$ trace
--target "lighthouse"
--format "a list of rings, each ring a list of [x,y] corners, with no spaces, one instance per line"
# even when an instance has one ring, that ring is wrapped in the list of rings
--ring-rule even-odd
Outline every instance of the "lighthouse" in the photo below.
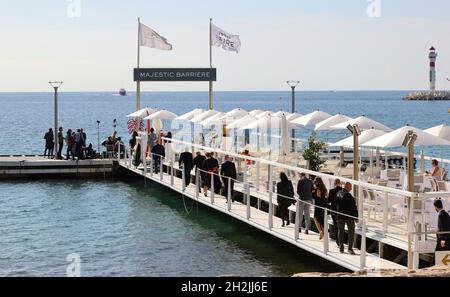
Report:
[[[430,91],[432,92],[436,91],[436,62],[437,56],[438,56],[435,48],[431,46],[429,55],[430,65]]]

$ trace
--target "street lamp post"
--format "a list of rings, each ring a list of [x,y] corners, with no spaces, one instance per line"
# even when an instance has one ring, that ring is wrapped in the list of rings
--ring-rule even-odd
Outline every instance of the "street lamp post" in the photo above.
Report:
[[[408,191],[413,193],[414,189],[414,145],[417,139],[417,134],[413,132],[415,131],[410,130],[407,135],[406,135],[402,145],[408,148],[408,162],[407,166],[408,172]]]
[[[352,125],[348,125],[347,128],[351,133],[353,136],[353,152],[354,150],[353,159],[353,180],[358,181],[359,179],[359,137],[361,133],[359,126],[356,124]],[[360,198],[359,200],[359,190],[357,185],[353,186],[354,192],[354,196],[356,199],[358,207],[358,216],[362,218],[363,206],[361,200]]]
[[[54,141],[55,145],[54,146],[55,150],[54,153],[56,157],[58,153],[58,105],[58,91],[59,87],[64,83],[61,81],[52,81],[48,83],[53,87],[54,91]]]
[[[296,87],[300,84],[300,81],[286,81],[287,85],[291,87],[292,93],[291,112],[294,113],[296,112],[296,104],[295,91]],[[295,152],[295,131],[296,130],[292,129],[292,151]]]

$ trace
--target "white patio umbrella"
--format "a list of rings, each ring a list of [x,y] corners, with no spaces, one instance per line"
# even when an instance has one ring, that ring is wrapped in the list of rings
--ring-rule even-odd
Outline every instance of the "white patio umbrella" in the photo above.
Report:
[[[307,127],[310,126],[314,126],[320,122],[332,117],[331,115],[325,112],[318,110],[298,118],[290,121],[290,123],[300,125]]]
[[[260,113],[255,116],[258,118],[263,118],[269,115],[274,116],[272,112],[268,111],[264,111],[263,113]]]
[[[234,121],[226,126],[227,131],[228,130],[236,128],[239,129],[255,121],[257,121],[257,118],[254,116],[250,114],[247,114],[247,115],[241,118]]]
[[[284,111],[279,111],[275,113],[274,112],[273,116],[278,117],[280,117],[284,115],[286,117],[290,115],[291,115],[291,113]]]
[[[363,131],[359,137],[359,141],[360,145],[362,145],[367,142],[374,139],[386,134],[388,133],[386,132],[375,129],[371,129]],[[337,142],[330,145],[328,146],[335,147],[348,146],[352,147],[353,145],[353,136],[347,138]]]
[[[291,121],[303,116],[302,114],[298,113],[292,113],[287,116],[286,117],[287,121]]]
[[[417,134],[417,139],[414,146],[430,146],[434,145],[439,146],[446,146],[450,145],[450,141],[441,138],[430,134],[419,129],[411,126],[406,126],[386,134],[372,140],[361,145],[368,147],[398,147],[402,146],[404,140],[409,131],[413,130],[412,131]]]
[[[214,124],[220,123],[222,122],[221,118],[226,114],[222,112],[220,112],[200,122],[201,125],[204,126],[210,126]]]
[[[230,111],[224,114],[220,119],[223,120],[223,119],[227,120],[236,119],[248,115],[248,112],[245,110],[240,108],[236,108],[236,109]]]
[[[205,111],[206,110],[200,109],[194,109],[194,110],[184,114],[176,118],[176,120],[180,120],[180,121],[184,120],[188,121],[192,119]]]
[[[262,113],[266,111],[264,111],[259,109],[254,109],[256,110],[252,110],[250,113],[250,115],[257,116],[257,115]]]
[[[144,108],[140,110],[135,112],[128,115],[127,114],[127,118],[143,118],[148,116],[155,112],[156,112],[156,110],[151,108]]]
[[[337,114],[316,124],[314,130],[316,131],[335,130],[331,127],[333,126],[350,120],[353,119],[345,115],[339,114]]]
[[[152,114],[143,119],[148,120],[152,120],[156,119],[163,120],[173,120],[177,118],[178,116],[174,113],[167,110],[160,110]]]
[[[424,131],[435,136],[437,136],[446,140],[450,141],[450,126],[448,126],[443,124],[438,126],[425,130]]]
[[[338,124],[331,127],[335,130],[346,130],[348,125],[358,125],[361,131],[362,130],[375,129],[389,132],[393,130],[392,129],[376,121],[371,119],[364,116],[360,116],[360,117],[347,121]]]
[[[213,110],[207,110],[191,119],[189,120],[194,123],[199,123],[206,119],[210,118],[210,117],[214,116],[220,112]]]
[[[262,117],[257,119],[257,120],[250,123],[240,128],[240,130],[251,129],[258,129],[281,128],[280,122],[281,116],[276,117],[270,114],[267,115]],[[288,122],[287,123],[286,125],[288,129],[291,129],[296,127],[297,126],[293,124]],[[271,124],[276,122],[276,125]]]

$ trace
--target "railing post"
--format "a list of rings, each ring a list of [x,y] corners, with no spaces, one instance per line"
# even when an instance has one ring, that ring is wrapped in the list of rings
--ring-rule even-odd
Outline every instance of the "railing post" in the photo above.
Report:
[[[184,162],[181,167],[182,177],[182,192],[185,192],[186,188],[186,179],[184,167],[184,165],[185,167]]]
[[[414,236],[414,240],[413,259],[413,269],[418,269],[419,267],[419,258],[420,254],[419,243],[419,237],[418,232],[420,232],[420,230],[418,226],[415,227],[416,230]]]
[[[269,229],[272,230],[273,228],[273,214],[274,210],[273,203],[273,186],[271,170],[272,170],[272,165],[268,165],[269,173],[269,188],[268,186],[269,192],[269,219],[268,223],[269,225]]]
[[[359,218],[363,218],[364,214],[364,198],[362,192],[363,189],[361,187],[357,186],[355,186],[357,190],[356,192],[358,196],[358,216]],[[361,226],[362,222],[360,222],[359,225]]]
[[[196,168],[195,183],[196,189],[195,196],[197,200],[199,198],[200,186],[201,186],[200,183],[200,169],[198,168]]]
[[[228,211],[231,211],[231,203],[232,198],[231,187],[232,180],[229,176],[228,178],[227,193],[227,203]]]
[[[413,253],[412,244],[411,233],[412,232],[408,231],[408,243],[407,260],[407,265],[408,269],[413,269]]]
[[[160,181],[163,181],[163,173],[164,165],[163,167],[164,159],[161,155],[159,158],[160,158]]]
[[[119,142],[118,149],[118,158],[117,156],[118,160],[119,164],[120,164],[121,159],[120,155],[121,157],[121,146]]]
[[[383,233],[386,235],[388,231],[388,215],[389,211],[388,206],[389,193],[387,192],[386,191],[385,196],[383,203]]]
[[[214,204],[215,193],[214,190],[215,192],[214,181],[214,177],[215,177],[212,171],[211,173],[208,172],[209,175],[210,173],[211,179],[210,196],[211,200],[211,204]]]
[[[328,213],[328,209],[325,209],[324,214],[324,248],[324,252],[326,255],[329,251],[329,228]]]
[[[362,218],[362,223],[361,238],[361,242],[360,253],[361,251],[360,260],[360,267],[362,271],[366,266],[366,226],[367,228],[366,223],[364,218]]]
[[[171,185],[173,188],[174,184],[174,163],[171,159],[170,161],[170,165],[171,175]]]
[[[257,161],[256,164],[256,182],[255,184],[257,192],[261,191],[260,190],[260,161]]]
[[[301,217],[300,210],[300,203],[304,203],[299,199],[297,199],[296,206],[295,222],[294,233],[294,239],[297,241],[299,238],[299,232],[301,221],[302,215]],[[307,223],[306,221],[305,223]]]
[[[248,167],[246,159],[244,163],[243,175],[244,191],[244,195],[246,198],[246,212],[247,220],[249,220],[251,215],[250,208],[250,188],[248,184],[248,180],[247,171]]]
[[[150,161],[150,176],[153,177],[154,170],[153,167],[153,154],[151,153],[149,153]]]
[[[143,155],[143,162],[144,172],[144,176],[147,176],[147,157],[145,152]]]

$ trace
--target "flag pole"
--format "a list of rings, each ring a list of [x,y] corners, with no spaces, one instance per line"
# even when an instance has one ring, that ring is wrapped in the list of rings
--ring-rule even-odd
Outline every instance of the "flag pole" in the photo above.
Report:
[[[140,35],[141,31],[140,20],[140,16],[138,19],[138,40],[137,59],[137,67],[139,73],[140,63]],[[138,75],[137,80],[137,84],[136,89],[137,87],[136,94],[136,109],[137,111],[140,110],[140,97],[141,89],[139,77]]]
[[[213,68],[212,57],[212,18],[210,18],[209,38],[210,52],[210,66],[211,70]],[[212,110],[213,108],[213,83],[211,80],[209,83],[209,109]]]

